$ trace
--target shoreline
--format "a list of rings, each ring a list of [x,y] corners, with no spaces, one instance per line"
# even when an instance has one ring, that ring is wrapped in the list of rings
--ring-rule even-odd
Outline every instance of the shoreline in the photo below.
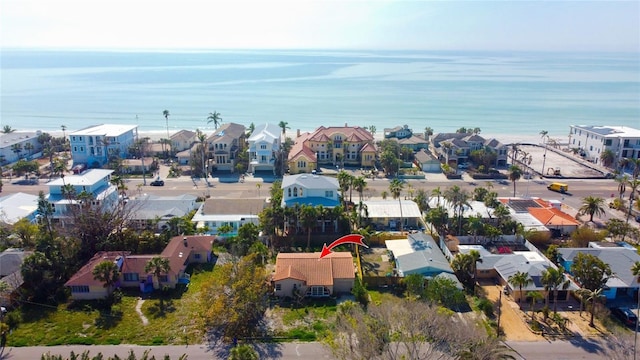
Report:
[[[514,142],[521,143],[539,144],[542,145],[543,143],[542,139],[539,134],[530,135],[524,134],[487,134],[479,133],[478,135],[486,139],[490,139],[494,138],[506,145]],[[148,137],[153,141],[158,141],[166,137],[166,130],[144,130],[138,132],[139,137]],[[567,145],[569,141],[568,135],[564,135],[560,136],[556,135],[550,135],[550,138],[557,141],[561,145]],[[374,136],[374,141],[380,141],[384,140],[383,133],[381,132],[377,132]],[[55,137],[59,137],[63,136],[63,132],[59,130],[48,132],[48,133]],[[294,135],[295,137],[297,131],[287,130],[287,136],[295,140]],[[182,129],[180,130],[171,130],[168,132],[172,135],[182,130],[190,130],[188,129]],[[204,131],[204,132],[208,137],[216,130]],[[68,130],[64,132],[68,136],[72,131]],[[309,130],[301,130],[299,132],[304,133]],[[22,132],[28,130],[21,130],[15,132]],[[33,132],[38,130],[29,130]]]

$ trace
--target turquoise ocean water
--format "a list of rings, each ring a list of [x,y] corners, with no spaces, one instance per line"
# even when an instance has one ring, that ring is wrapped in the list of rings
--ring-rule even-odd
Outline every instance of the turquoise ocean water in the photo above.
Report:
[[[453,131],[460,127],[480,127],[483,134],[508,134],[537,135],[543,128],[552,135],[567,136],[571,124],[640,126],[640,53],[524,53],[479,52],[375,51],[307,51],[275,50],[154,52],[5,50],[0,52],[0,126],[9,125],[17,129],[38,129],[58,132],[62,123],[70,130],[102,123],[129,123],[139,125],[140,131],[164,131],[166,123],[161,111],[169,109],[169,129],[213,129],[205,120],[209,112],[218,111],[224,121],[244,124],[287,121],[292,129],[310,130],[322,125],[375,125],[379,134],[386,127],[406,124],[418,132],[428,126],[439,132]]]

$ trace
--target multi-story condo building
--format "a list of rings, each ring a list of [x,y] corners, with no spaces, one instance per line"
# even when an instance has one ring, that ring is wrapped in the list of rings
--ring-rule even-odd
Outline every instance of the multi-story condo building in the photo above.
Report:
[[[83,164],[91,168],[99,168],[108,162],[109,155],[114,154],[118,154],[122,159],[127,157],[129,147],[133,144],[138,135],[137,125],[111,124],[100,124],[102,125],[92,126],[70,133],[69,138],[72,158],[74,165]]]
[[[640,157],[640,130],[634,128],[623,126],[602,126],[570,125],[569,147],[579,149],[582,156],[587,160],[599,164],[601,161],[600,157],[603,151],[608,150],[612,151],[615,156],[615,163],[624,158],[632,158],[636,159]]]
[[[280,127],[275,124],[268,124],[258,125],[248,139],[249,145],[249,167],[248,171],[251,173],[258,171],[271,171],[275,174],[276,160],[281,150],[281,146]]]
[[[244,145],[245,137],[245,128],[243,125],[232,123],[225,123],[218,128],[206,141],[209,147],[209,152],[213,158],[214,168],[219,171],[228,171],[233,172],[236,164],[238,155]]]

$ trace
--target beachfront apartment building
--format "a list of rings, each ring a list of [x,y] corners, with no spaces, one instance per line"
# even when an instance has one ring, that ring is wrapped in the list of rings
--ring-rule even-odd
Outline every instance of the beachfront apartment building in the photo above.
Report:
[[[213,158],[213,165],[216,171],[225,171],[234,172],[238,154],[243,150],[246,134],[245,126],[234,123],[225,123],[220,126],[212,135],[208,137],[206,141],[209,148],[209,153]]]
[[[248,172],[253,173],[257,171],[271,171],[275,176],[276,170],[276,162],[281,150],[281,139],[280,135],[281,131],[279,125],[266,123],[256,127],[248,139],[249,147],[249,167]]]
[[[77,175],[69,175],[53,180],[48,183],[49,191],[47,198],[53,209],[52,219],[63,224],[72,219],[71,212],[80,209],[84,206],[99,207],[106,210],[112,210],[119,202],[117,187],[111,183],[111,176],[114,170],[100,169],[91,169]]]
[[[317,170],[316,166],[327,165],[340,167],[349,166],[370,167],[375,159],[367,158],[363,156],[363,150],[367,144],[373,144],[374,141],[373,136],[369,131],[361,127],[350,127],[346,123],[344,127],[327,127],[321,126],[311,133],[302,134],[298,131],[294,146],[290,152],[288,158],[289,172],[293,174]],[[367,149],[371,150],[371,146]]]
[[[614,165],[624,158],[640,158],[640,129],[623,126],[601,126],[579,125],[570,125],[569,147],[579,149],[582,156],[587,160],[597,164],[601,163],[600,157],[603,151],[608,150],[612,151],[615,156]]]
[[[42,151],[42,144],[38,141],[38,137],[43,133],[39,131],[34,132],[22,132],[0,133],[0,165],[10,164],[16,162],[21,159],[31,159],[33,155],[38,154]]]
[[[117,155],[121,158],[126,158],[128,154],[128,150],[133,144],[138,135],[137,125],[111,124],[103,124],[92,126],[72,132],[68,135],[70,144],[71,154],[74,166],[79,164],[83,164],[90,168],[99,168],[106,164],[110,155]]]

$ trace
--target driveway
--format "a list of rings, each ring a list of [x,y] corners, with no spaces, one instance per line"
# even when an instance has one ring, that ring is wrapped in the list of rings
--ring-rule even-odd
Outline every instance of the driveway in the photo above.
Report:
[[[546,340],[542,336],[534,334],[525,323],[522,317],[522,312],[518,304],[512,300],[507,296],[503,294],[501,298],[502,302],[501,303],[500,326],[506,340],[513,341],[537,341]],[[502,286],[492,284],[490,285],[483,285],[481,286],[487,297],[491,301],[496,305],[500,297],[502,290]]]

